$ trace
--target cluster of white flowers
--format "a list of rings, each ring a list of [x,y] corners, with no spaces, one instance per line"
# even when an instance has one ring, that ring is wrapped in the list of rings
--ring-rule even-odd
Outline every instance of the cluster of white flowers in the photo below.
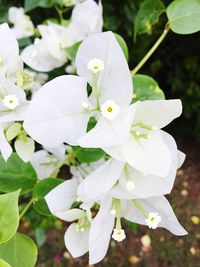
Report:
[[[64,164],[70,164],[69,157],[72,145],[88,148],[100,148],[106,152],[106,158],[89,165],[83,164],[71,167],[72,178],[64,182],[49,192],[45,198],[52,214],[65,221],[72,222],[65,234],[65,244],[72,256],[77,257],[82,255],[89,251],[89,264],[94,264],[102,260],[106,254],[111,237],[120,243],[127,237],[122,225],[122,218],[132,222],[146,225],[150,228],[164,227],[176,235],[183,235],[188,234],[179,223],[169,203],[164,195],[169,194],[172,189],[177,170],[184,161],[185,155],[179,151],[173,138],[161,129],[182,113],[181,100],[155,100],[132,103],[133,91],[132,79],[127,62],[114,34],[110,32],[101,33],[102,27],[102,6],[91,0],[82,1],[70,1],[71,5],[75,3],[70,24],[66,27],[51,23],[37,26],[42,37],[35,40],[34,44],[25,48],[20,57],[18,45],[13,33],[19,38],[32,35],[32,25],[30,19],[24,13],[23,9],[11,9],[9,14],[10,20],[14,25],[12,32],[6,24],[0,25],[0,149],[5,160],[10,156],[12,149],[9,142],[15,139],[15,149],[25,162],[30,160],[36,171],[40,180],[49,177],[56,177],[60,167]],[[66,75],[60,76],[46,83],[39,89],[40,85],[44,83],[48,77],[43,74],[36,74],[23,68],[23,61],[35,70],[47,72],[61,66],[66,63],[68,57],[66,48],[82,40],[74,64],[77,70],[78,76],[72,75]],[[24,90],[33,89],[34,93],[31,101],[26,101],[26,95]],[[91,130],[87,131],[89,121],[93,116],[96,120],[96,124]],[[34,153],[34,140],[45,148]],[[92,92],[88,95],[88,84]]]

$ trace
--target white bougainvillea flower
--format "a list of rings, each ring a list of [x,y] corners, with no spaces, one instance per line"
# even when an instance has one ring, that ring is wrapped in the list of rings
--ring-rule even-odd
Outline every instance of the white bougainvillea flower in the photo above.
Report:
[[[87,0],[81,3],[77,3],[72,12],[72,18],[71,18],[73,23],[77,23],[82,30],[84,34],[85,38],[86,37],[93,34],[102,32],[103,22],[102,9],[102,5],[100,0],[98,4],[93,0]]]
[[[146,225],[150,228],[155,229],[158,227],[163,227],[171,232],[175,235],[181,236],[187,234],[186,230],[181,226],[176,217],[172,209],[172,208],[167,200],[164,196],[156,196],[158,197],[153,197],[145,199],[140,199],[129,201],[121,201],[123,217],[128,220],[135,223]]]
[[[78,192],[79,197],[82,201],[87,202],[97,201],[103,198],[109,193],[112,197],[120,199],[147,198],[149,197],[162,195],[170,193],[172,189],[176,175],[176,171],[182,164],[186,156],[181,152],[177,150],[176,144],[172,137],[165,133],[164,135],[168,142],[168,146],[170,150],[172,161],[171,167],[168,174],[164,177],[146,174],[140,172],[132,167],[126,163],[111,158],[103,164],[93,172],[86,176],[84,180],[80,184]]]
[[[39,25],[38,28],[42,38],[40,39],[36,38],[34,44],[27,47],[23,50],[22,55],[24,62],[29,66],[38,71],[48,72],[56,68],[60,67],[67,62],[68,55],[67,54],[66,48],[71,46],[80,41],[84,40],[88,35],[100,32],[102,31],[102,8],[101,4],[97,5],[95,1],[91,0],[88,0],[83,3],[80,3],[73,9],[71,21],[68,26],[64,26],[58,25],[54,23],[49,22],[48,25]]]
[[[65,146],[63,145],[61,145],[52,150],[47,148],[42,150],[36,151],[33,155],[30,161],[35,170],[37,174],[38,179],[42,180],[43,179],[50,177],[51,177],[52,174],[56,169],[59,163],[65,159]]]
[[[33,139],[29,137],[25,134],[23,136],[23,134],[19,136],[18,136],[16,140],[15,141],[14,146],[17,153],[20,158],[25,162],[31,161],[30,160],[35,150],[35,143]]]
[[[63,142],[73,145],[77,144],[77,139],[85,135],[89,118],[96,112],[99,118],[96,128],[97,138],[90,143],[98,141],[100,146],[117,145],[119,146],[127,141],[129,137],[129,129],[131,128],[132,114],[132,108],[127,109],[132,97],[132,82],[129,70],[123,53],[114,36],[111,32],[107,32],[91,36],[85,41],[81,45],[77,58],[78,70],[86,73],[85,77],[92,82],[93,72],[87,68],[88,62],[94,56],[88,55],[85,50],[85,55],[82,54],[87,46],[88,52],[97,53],[97,57],[101,57],[104,62],[105,71],[96,75],[99,75],[97,83],[99,88],[97,93],[94,88],[92,95],[87,99],[86,82],[84,78],[72,76],[61,76],[49,82],[40,89],[33,99],[24,124],[26,131],[38,142],[48,147],[56,146]],[[108,106],[107,107],[109,113],[111,107],[116,118],[114,118],[110,115],[106,115],[113,120],[105,118],[106,112],[104,108],[103,115],[100,108],[107,100],[111,100],[112,107]],[[96,136],[89,131],[87,139],[91,135]],[[123,95],[121,88],[123,86]]]
[[[8,125],[0,123],[0,151],[5,161],[6,160],[10,157],[10,156],[12,152],[12,148],[8,142],[6,138],[4,133],[4,129],[8,127],[6,126]]]
[[[91,264],[96,263],[102,260],[106,253],[108,248],[112,231],[114,225],[114,221],[115,217],[110,213],[110,209],[111,201],[102,201],[100,210],[97,214],[93,220],[92,217],[91,209],[93,205],[89,203],[85,204],[81,204],[79,208],[74,208],[70,209],[73,202],[77,200],[77,187],[78,187],[76,178],[65,182],[61,184],[48,193],[45,198],[49,208],[52,213],[59,218],[65,221],[71,222],[76,221],[69,226],[65,234],[64,238],[66,247],[69,251],[73,257],[78,257],[84,254],[89,251]]]
[[[28,102],[26,100],[26,96],[23,90],[15,85],[8,79],[2,78],[0,76],[0,122],[7,122],[18,121],[23,120],[28,106]]]
[[[22,59],[19,55],[19,49],[17,41],[14,35],[10,29],[9,30],[8,24],[4,23],[0,25],[0,72],[1,76],[9,78],[13,76],[15,76],[16,72],[17,72],[23,69],[23,63]]]
[[[168,174],[172,161],[169,150],[168,143],[165,139],[162,132],[159,128],[162,128],[168,124],[174,119],[181,115],[182,109],[181,100],[148,100],[150,101],[138,102],[132,105],[136,109],[132,119],[132,123],[131,128],[129,132],[129,140],[124,146],[120,147],[113,147],[103,148],[109,155],[119,160],[126,162],[138,170],[145,173],[150,174],[161,176],[165,177]],[[91,134],[89,138],[93,138]],[[89,146],[89,140],[88,143]]]
[[[11,29],[17,39],[19,39],[32,36],[34,33],[34,26],[29,16],[24,13],[24,9],[22,8],[10,7],[8,13],[8,18],[11,23],[15,25]]]

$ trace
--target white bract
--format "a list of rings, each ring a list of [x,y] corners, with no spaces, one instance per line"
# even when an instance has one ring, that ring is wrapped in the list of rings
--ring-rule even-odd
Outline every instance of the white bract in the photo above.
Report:
[[[88,35],[102,31],[102,9],[101,4],[97,5],[95,1],[91,0],[87,0],[83,3],[79,3],[73,9],[71,21],[68,26],[63,26],[53,23],[49,22],[48,25],[39,25],[38,29],[41,35],[41,39],[36,38],[34,44],[33,44],[25,48],[22,54],[23,59],[26,64],[36,70],[39,71],[47,72],[59,67],[60,67],[66,63],[68,59],[67,48],[84,39]]]
[[[131,118],[132,114],[123,110],[130,104],[132,93],[132,82],[129,70],[124,55],[115,38],[111,32],[107,32],[88,37],[80,46],[77,56],[76,63],[79,74],[85,77],[79,77],[70,75],[66,76],[61,76],[44,85],[35,95],[32,102],[24,123],[25,130],[38,142],[48,147],[54,147],[64,142],[74,145],[81,142],[77,141],[81,137],[87,138],[92,133],[86,133],[87,125],[90,117],[96,115],[99,119],[96,127],[99,134],[97,137],[99,142],[105,144],[118,145],[122,144],[129,135],[127,128],[131,127]],[[92,58],[101,58],[104,62],[104,70],[101,70],[94,76],[92,71],[87,68],[89,62]],[[107,106],[114,109],[114,115],[113,119],[106,119],[99,108],[108,101],[114,101],[106,103],[112,103],[112,107]],[[86,79],[94,89],[91,95],[88,99],[86,88]],[[123,87],[123,95],[120,88]],[[84,49],[89,49],[87,53]],[[96,57],[92,55],[96,53]],[[40,114],[43,114],[42,118]]]
[[[57,167],[61,161],[62,162],[64,163],[65,155],[65,146],[63,145],[61,145],[53,149],[48,149],[48,148],[41,150],[35,152],[30,160],[31,163],[35,170],[37,174],[38,179],[41,180],[47,178],[52,177],[53,173],[57,170]]]
[[[32,36],[34,33],[34,26],[29,16],[24,13],[24,9],[22,8],[10,7],[8,13],[8,18],[10,23],[14,24],[13,28],[11,28],[11,30],[14,34],[17,39],[19,39]]]

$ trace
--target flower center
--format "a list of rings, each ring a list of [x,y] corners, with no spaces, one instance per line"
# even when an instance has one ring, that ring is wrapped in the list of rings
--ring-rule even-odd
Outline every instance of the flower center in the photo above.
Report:
[[[7,95],[2,99],[3,105],[7,108],[11,110],[14,110],[19,104],[19,99],[15,96],[17,95],[8,94],[10,95]]]
[[[101,110],[100,108],[102,116],[109,120],[115,119],[119,112],[120,107],[119,109],[119,107],[115,102],[111,100],[107,100],[103,105],[102,103]]]
[[[157,214],[159,213],[149,213],[148,216],[149,217],[145,220],[149,228],[155,229],[157,228],[159,223],[160,223],[161,219],[161,217]]]
[[[100,72],[98,71],[103,71],[104,69],[104,63],[101,59],[95,58],[91,59],[88,63],[87,68],[92,71],[92,72],[96,74]]]

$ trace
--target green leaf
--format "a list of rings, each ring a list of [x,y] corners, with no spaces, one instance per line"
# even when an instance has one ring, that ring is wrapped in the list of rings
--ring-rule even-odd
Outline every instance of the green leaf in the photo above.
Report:
[[[0,257],[8,263],[13,267],[34,267],[36,263],[37,259],[37,248],[35,244],[32,239],[31,239],[25,235],[18,233],[17,233],[13,236],[14,237],[4,244],[0,246]]]
[[[139,10],[136,16],[134,26],[134,36],[136,37],[137,34],[141,34],[146,33],[151,31],[153,24],[154,26],[157,22],[158,23],[160,15],[165,11],[165,7],[162,2],[163,1],[157,0],[145,0],[141,5]]]
[[[100,159],[105,156],[105,152],[102,150],[98,148],[84,148],[76,147],[75,151],[77,159],[81,162],[84,163],[88,163],[88,164],[99,160]]]
[[[39,227],[37,228],[36,228],[34,232],[37,245],[39,246],[37,247],[40,247],[45,243],[46,239],[45,230],[43,228]]]
[[[167,14],[169,22],[169,27],[170,25],[171,30],[178,34],[191,34],[199,31],[200,29],[200,0],[175,0],[168,6],[167,10]]]
[[[22,48],[31,44],[32,43],[30,38],[23,38],[19,40],[18,41],[19,47]]]
[[[127,61],[129,60],[129,53],[127,45],[123,37],[118,34],[115,33],[115,37],[117,40],[122,50]]]
[[[25,4],[24,7],[26,12],[30,11],[36,8],[36,7],[49,8],[55,5],[55,4],[59,4],[60,2],[60,0],[25,0]]]
[[[0,244],[7,242],[16,233],[19,223],[19,218],[18,199],[20,190],[15,192],[9,193],[8,194],[0,195]]]
[[[138,74],[133,76],[133,85],[134,89],[133,100],[135,102],[139,100],[141,101],[148,100],[154,100],[165,99],[164,93],[163,92],[159,87],[159,86],[155,80],[149,76],[145,75]]]
[[[82,42],[81,40],[80,42],[78,42],[73,45],[69,47],[65,48],[66,53],[67,51],[68,57],[69,59],[74,62],[76,57],[77,52],[79,47]]]
[[[3,192],[11,192],[20,189],[22,190],[21,193],[29,192],[33,187],[37,180],[37,176],[35,171],[31,165],[30,163],[26,163],[22,161],[16,153],[13,153],[6,163],[6,160],[5,162],[2,156],[0,156],[0,191]]]
[[[12,267],[10,265],[1,259],[0,260],[0,267]]]
[[[33,208],[39,213],[43,215],[50,216],[51,214],[44,198],[51,190],[63,182],[65,180],[53,178],[47,178],[37,183],[33,189],[33,197],[35,201]]]

